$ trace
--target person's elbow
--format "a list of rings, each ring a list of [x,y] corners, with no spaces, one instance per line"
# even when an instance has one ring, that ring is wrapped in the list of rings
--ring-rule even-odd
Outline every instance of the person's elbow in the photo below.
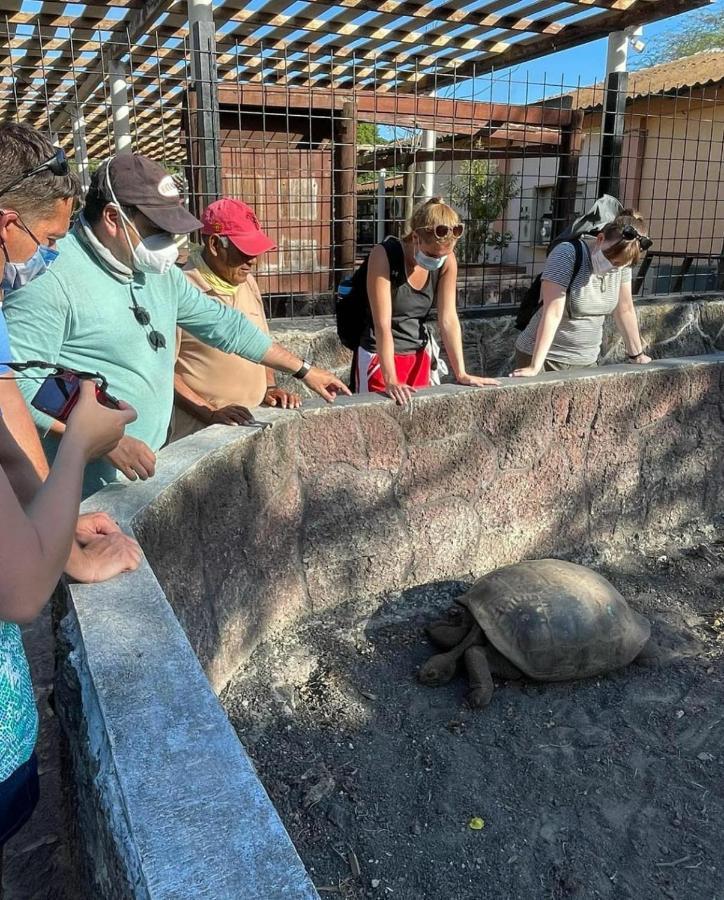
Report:
[[[17,586],[0,586],[0,619],[19,625],[27,625],[32,623],[40,613],[43,607],[49,598],[28,590],[25,586],[15,585]]]

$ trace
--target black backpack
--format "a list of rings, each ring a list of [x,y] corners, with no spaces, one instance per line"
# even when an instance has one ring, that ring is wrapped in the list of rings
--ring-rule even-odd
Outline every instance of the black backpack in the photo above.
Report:
[[[523,332],[535,314],[542,305],[542,301],[540,295],[541,291],[542,273],[539,273],[531,283],[519,306],[515,321],[515,328]],[[565,243],[573,244],[575,251],[575,260],[570,283],[566,293],[566,306],[570,304],[570,294],[573,283],[581,268],[582,262],[582,242],[577,239],[556,242],[555,246]]]
[[[335,299],[335,311],[337,331],[341,343],[350,350],[356,351],[360,344],[361,337],[371,321],[371,316],[367,291],[368,255],[352,275],[345,278],[339,284]],[[397,238],[387,237],[381,243],[386,252],[390,269],[390,280],[393,291],[398,288],[405,282],[406,277],[404,253],[401,242]]]

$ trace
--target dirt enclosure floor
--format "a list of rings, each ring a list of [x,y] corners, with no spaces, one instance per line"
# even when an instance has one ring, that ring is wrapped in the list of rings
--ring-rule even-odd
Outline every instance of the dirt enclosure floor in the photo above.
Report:
[[[633,666],[600,679],[563,684],[497,683],[491,706],[481,712],[466,708],[463,676],[444,688],[425,688],[416,681],[416,669],[433,651],[421,628],[466,587],[462,583],[428,585],[367,609],[336,609],[259,648],[221,698],[322,897],[389,898],[393,900],[546,900],[550,898],[724,900],[724,528],[717,534],[698,532],[654,554],[632,553],[629,557],[597,566],[638,610],[650,618],[661,653],[655,664]]]

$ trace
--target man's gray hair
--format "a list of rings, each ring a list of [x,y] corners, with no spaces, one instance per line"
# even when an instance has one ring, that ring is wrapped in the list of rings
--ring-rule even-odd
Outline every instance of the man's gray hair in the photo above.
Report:
[[[63,177],[46,170],[27,179],[10,192],[2,193],[2,184],[8,184],[28,171],[42,164],[54,155],[56,149],[46,137],[32,127],[22,124],[10,122],[0,125],[0,210],[12,209],[25,221],[36,222],[53,215],[58,200],[75,199],[79,194],[79,181],[76,175],[70,172]]]

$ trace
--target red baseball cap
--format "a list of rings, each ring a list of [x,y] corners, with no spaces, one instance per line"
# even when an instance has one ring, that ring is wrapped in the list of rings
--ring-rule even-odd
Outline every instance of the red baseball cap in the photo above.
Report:
[[[233,199],[223,198],[210,204],[204,211],[201,218],[203,235],[218,235],[227,237],[241,253],[251,257],[256,257],[268,251],[276,249],[276,243],[264,233],[254,212],[246,203]]]

